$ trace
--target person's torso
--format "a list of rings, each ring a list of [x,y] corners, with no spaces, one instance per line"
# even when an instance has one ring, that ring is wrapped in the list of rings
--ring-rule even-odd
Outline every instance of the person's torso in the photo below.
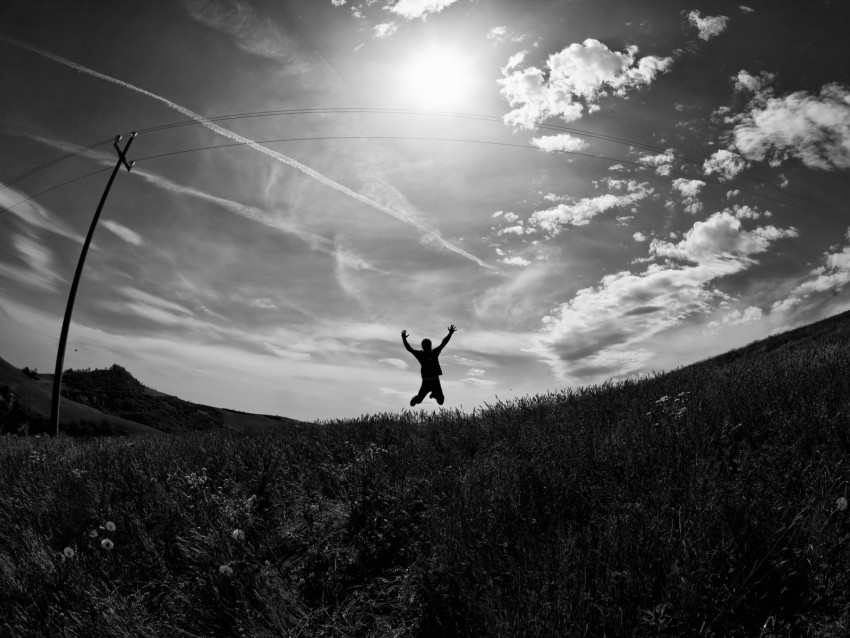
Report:
[[[421,374],[422,378],[432,378],[442,375],[442,371],[440,367],[438,357],[440,353],[433,350],[429,351],[417,351],[416,356],[421,365]]]

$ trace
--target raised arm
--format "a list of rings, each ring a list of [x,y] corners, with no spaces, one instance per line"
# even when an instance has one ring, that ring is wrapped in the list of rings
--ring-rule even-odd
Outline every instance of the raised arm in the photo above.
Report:
[[[449,341],[453,333],[457,330],[453,324],[448,327],[448,333],[442,341],[440,345],[437,349],[437,351],[441,351],[444,347]]]
[[[409,352],[414,353],[414,351],[410,346],[407,341],[408,332],[404,329],[401,333],[402,340],[405,347]]]

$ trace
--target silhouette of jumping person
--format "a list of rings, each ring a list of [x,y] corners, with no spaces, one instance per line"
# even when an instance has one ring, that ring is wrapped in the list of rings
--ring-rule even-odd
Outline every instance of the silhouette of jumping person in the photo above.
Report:
[[[417,395],[410,400],[410,406],[414,406],[422,402],[428,393],[441,406],[444,402],[444,397],[439,378],[442,373],[438,359],[439,355],[450,339],[452,335],[456,330],[456,326],[452,325],[448,328],[448,334],[437,348],[432,349],[430,340],[425,338],[422,342],[422,350],[415,350],[408,344],[407,339],[408,334],[406,330],[401,331],[402,340],[405,347],[421,363],[421,371],[422,383]]]

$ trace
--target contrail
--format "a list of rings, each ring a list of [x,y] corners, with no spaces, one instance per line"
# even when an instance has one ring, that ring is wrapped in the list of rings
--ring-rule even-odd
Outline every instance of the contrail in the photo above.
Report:
[[[333,255],[332,243],[329,239],[302,229],[292,224],[279,220],[268,211],[210,194],[191,187],[183,186],[157,174],[135,167],[133,173],[148,182],[174,194],[192,197],[218,206],[235,214],[270,227],[296,236],[315,250]],[[28,138],[61,151],[73,151],[78,150],[73,145],[34,134],[25,134]],[[86,151],[82,154],[105,166],[112,166],[115,161],[113,156],[94,151]]]
[[[428,228],[418,221],[403,213],[389,208],[356,192],[345,186],[334,181],[311,168],[293,159],[220,126],[201,115],[158,95],[131,84],[104,74],[66,59],[40,48],[0,33],[0,40],[42,56],[76,70],[134,91],[158,101],[224,137],[246,145],[254,150],[300,171],[313,179],[370,207],[393,217],[418,229],[434,242],[488,270],[495,270],[492,266],[447,241],[435,231]]]

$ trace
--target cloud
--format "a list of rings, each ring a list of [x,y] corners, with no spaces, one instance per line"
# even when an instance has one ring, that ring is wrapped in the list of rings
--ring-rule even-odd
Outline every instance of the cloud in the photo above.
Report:
[[[696,222],[681,241],[675,244],[654,238],[650,245],[650,253],[662,257],[699,263],[712,259],[745,258],[750,255],[765,252],[771,243],[778,239],[799,236],[795,228],[779,229],[773,226],[759,227],[752,231],[742,230],[741,220],[727,211],[712,214],[708,220]]]
[[[684,178],[678,178],[673,181],[673,186],[683,197],[688,198],[697,197],[706,183],[704,181],[696,179],[692,180]]]
[[[719,35],[726,30],[729,21],[729,17],[723,15],[702,17],[698,10],[693,10],[688,15],[688,20],[690,24],[698,29],[700,39],[707,41]]]
[[[269,19],[259,16],[251,6],[243,0],[231,0],[224,2],[217,0],[181,0],[183,7],[194,20],[232,37],[239,48],[249,53],[278,62],[297,73],[304,73],[313,70],[314,66],[289,35]]]
[[[696,214],[702,211],[703,207],[702,202],[697,199],[701,190],[705,185],[704,181],[695,179],[691,180],[684,178],[678,178],[673,181],[673,187],[682,195],[685,211],[691,214]]]
[[[748,6],[744,5],[739,5],[739,10],[746,14],[751,14],[755,12],[755,10]]]
[[[487,39],[494,40],[497,42],[502,42],[506,36],[507,32],[507,28],[504,26],[496,26],[491,29],[487,34]]]
[[[510,56],[506,65],[502,69],[502,73],[505,74],[510,70],[515,68],[521,64],[524,60],[527,54],[527,51],[521,51],[517,53]]]
[[[533,213],[531,217],[531,223],[544,229],[554,236],[560,232],[562,226],[568,225],[579,226],[588,224],[592,218],[608,210],[630,205],[650,195],[654,191],[645,184],[636,184],[632,191],[622,195],[617,195],[609,193],[595,197],[582,199],[572,204],[560,204],[553,208]]]
[[[741,172],[747,168],[747,162],[738,154],[725,149],[721,149],[713,153],[710,158],[704,161],[703,166],[703,172],[707,175],[717,174],[723,179],[733,179],[738,176]]]
[[[540,137],[531,139],[531,144],[549,153],[556,152],[573,152],[585,150],[590,145],[580,138],[567,134],[559,134],[557,135]]]
[[[135,246],[141,246],[144,242],[143,238],[137,233],[126,227],[111,220],[105,220],[100,222],[102,226],[103,226],[123,240],[128,243]]]
[[[15,190],[0,182],[0,208],[18,217],[23,221],[32,226],[43,229],[70,239],[80,244],[85,239],[60,218],[34,200],[23,201],[29,199],[26,194]]]
[[[390,21],[391,22],[378,24],[373,27],[374,37],[378,39],[386,38],[391,36],[398,30],[398,25],[396,22]]]
[[[532,263],[528,260],[518,256],[514,256],[502,259],[502,262],[509,265],[520,266],[527,266]]]
[[[756,99],[750,110],[734,128],[734,147],[747,159],[757,161],[766,159],[776,166],[791,158],[800,159],[806,166],[823,170],[836,170],[850,168],[850,88],[834,83],[823,85],[818,96],[802,91],[793,93],[780,98],[769,97],[762,103]]]
[[[774,303],[771,312],[785,312],[811,298],[816,297],[842,289],[850,280],[850,229],[849,227],[845,236],[849,244],[838,250],[839,246],[824,253],[821,266],[816,267],[810,271],[808,278],[791,290],[786,299]]]
[[[12,242],[19,256],[26,264],[26,268],[11,264],[0,263],[0,276],[4,276],[20,284],[52,292],[57,291],[56,282],[64,280],[56,274],[54,263],[54,256],[51,249],[33,237],[21,234],[15,234]]]
[[[648,239],[646,235],[640,232],[635,232],[633,235],[633,239],[637,242],[644,242]]]
[[[389,7],[389,11],[410,20],[420,18],[424,20],[431,14],[440,12],[453,4],[458,0],[399,0],[393,6]]]
[[[426,242],[443,248],[475,263],[486,270],[494,271],[494,268],[461,248],[447,241],[437,232],[425,226],[405,213],[382,205],[327,177],[314,169],[285,155],[227,129],[194,112],[163,97],[134,85],[101,73],[16,39],[0,34],[0,40],[40,55],[68,67],[144,95],[159,102],[199,123],[206,128],[226,138],[245,145],[251,149],[299,171],[318,182],[374,209],[415,227],[423,233]]]
[[[675,158],[675,153],[673,148],[664,151],[663,153],[654,155],[644,155],[638,158],[638,162],[647,166],[652,166],[656,167],[656,173],[663,176],[669,175]]]
[[[706,327],[705,333],[710,334],[716,334],[723,327],[744,325],[760,321],[764,316],[762,309],[756,306],[750,306],[743,311],[736,309],[724,315],[719,321],[715,320],[708,323]]]
[[[650,84],[658,74],[669,71],[674,59],[649,56],[637,59],[638,47],[629,45],[624,52],[613,51],[600,41],[588,38],[582,43],[574,43],[561,51],[549,56],[545,71],[533,66],[522,70],[514,70],[510,65],[503,69],[504,77],[498,80],[502,95],[514,109],[504,116],[505,123],[517,127],[532,128],[538,123],[550,117],[559,117],[568,122],[581,118],[584,112],[598,109],[597,102],[604,95],[612,94],[623,97],[633,90]]]
[[[409,368],[408,364],[406,361],[396,358],[383,358],[378,361],[381,362],[386,363],[398,369],[405,370]]]
[[[570,384],[598,382],[615,375],[624,376],[644,370],[654,356],[649,344],[649,338],[683,323],[689,316],[711,312],[713,301],[727,297],[712,285],[715,280],[741,272],[756,262],[752,256],[766,251],[772,242],[781,238],[797,236],[795,229],[756,228],[750,231],[742,229],[740,221],[727,213],[718,213],[705,222],[697,222],[678,245],[652,240],[649,255],[666,257],[672,260],[664,264],[651,263],[642,273],[623,271],[604,276],[598,284],[578,291],[570,301],[563,303],[543,319],[544,326],[532,350],[549,366],[560,381]]]

